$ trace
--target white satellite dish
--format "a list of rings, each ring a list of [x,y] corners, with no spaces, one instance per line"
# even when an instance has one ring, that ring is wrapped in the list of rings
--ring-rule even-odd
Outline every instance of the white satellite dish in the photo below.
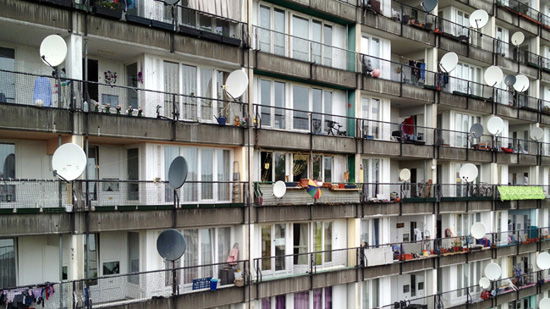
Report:
[[[513,34],[511,38],[511,41],[513,45],[518,46],[522,44],[524,42],[525,36],[523,33],[518,31]]]
[[[399,174],[399,177],[401,181],[405,181],[405,182],[409,180],[411,176],[411,173],[409,169],[405,168],[406,169],[402,169]]]
[[[543,252],[539,254],[536,261],[537,265],[540,269],[545,270],[550,269],[550,254],[546,252]]]
[[[536,141],[539,142],[543,139],[544,135],[544,132],[542,128],[538,127],[534,127],[530,129],[530,137],[531,139]]]
[[[458,63],[458,55],[454,52],[448,52],[442,57],[440,61],[439,66],[441,70],[447,73],[449,73],[453,70],[454,70]]]
[[[471,182],[475,180],[478,176],[478,170],[476,166],[474,164],[470,163],[465,163],[460,169],[459,174],[460,178],[465,180],[467,182]]]
[[[63,38],[58,35],[48,35],[42,42],[39,49],[40,57],[45,64],[52,67],[56,67],[64,61],[66,57],[67,53],[67,46]]]
[[[471,235],[476,239],[480,239],[484,237],[486,233],[486,226],[481,222],[477,222],[473,224],[471,228]]]
[[[479,285],[480,285],[482,289],[486,290],[490,288],[490,280],[488,278],[484,277],[482,277],[479,281]]]
[[[487,123],[487,129],[491,135],[496,135],[501,132],[502,132],[504,126],[504,122],[501,117],[495,116],[491,118],[490,118]]]
[[[482,124],[478,123],[477,123],[473,125],[472,126],[470,129],[470,134],[475,138],[479,138],[482,136],[484,129]]]
[[[514,89],[519,92],[523,92],[527,90],[528,89],[530,84],[529,80],[525,75],[521,74],[516,76],[516,81],[513,86]]]
[[[225,91],[234,99],[241,97],[247,89],[249,80],[247,74],[243,69],[232,71],[227,78],[226,83],[224,87]]]
[[[484,273],[487,278],[492,281],[499,279],[502,273],[502,270],[500,266],[496,263],[492,262],[492,263],[487,264],[484,270]]]
[[[274,184],[273,191],[273,195],[277,198],[282,198],[286,193],[286,184],[282,181],[278,181]]]
[[[550,309],[550,299],[546,297],[544,297],[544,299],[543,297],[539,303],[539,309]]]
[[[501,68],[493,65],[486,69],[484,75],[485,83],[490,86],[493,87],[502,81],[504,77],[503,72]]]
[[[480,9],[478,9],[471,14],[469,19],[471,27],[475,29],[479,29],[483,27],[488,23],[489,17],[488,13],[484,10]]]
[[[84,171],[86,164],[86,156],[84,152],[81,147],[73,143],[68,143],[60,146],[55,152],[52,158],[52,167],[54,171],[54,175],[57,175],[64,180],[71,181],[79,177]]]

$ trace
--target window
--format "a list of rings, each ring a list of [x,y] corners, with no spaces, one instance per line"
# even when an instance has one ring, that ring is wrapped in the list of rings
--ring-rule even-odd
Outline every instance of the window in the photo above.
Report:
[[[366,185],[367,183],[367,197],[372,198],[376,198],[376,194],[380,193],[378,186],[382,179],[381,174],[381,159],[376,158],[368,159],[362,159],[363,175],[363,180]]]
[[[139,233],[135,232],[128,232],[128,273],[134,273],[139,272],[140,267],[139,265],[140,261],[139,256]],[[128,276],[128,283],[139,284],[139,275]]]
[[[88,261],[85,260],[85,269],[87,273],[86,278],[97,278],[99,274],[98,275],[99,252],[99,238],[97,234],[88,234],[88,236],[84,238],[84,250],[88,252]],[[93,281],[88,284],[92,285],[97,285],[97,280],[93,280]]]
[[[15,243],[14,239],[0,239],[0,265],[3,265],[0,268],[0,286],[5,287],[13,287],[17,286],[16,281],[16,256]]]
[[[286,259],[284,256],[286,253],[286,224],[274,224],[274,225],[261,226],[261,253],[262,261],[261,266],[263,271],[268,270],[280,271],[286,269]]]
[[[313,155],[313,179],[325,182],[332,182],[333,160],[334,159],[332,156],[318,155]]]
[[[188,168],[188,181],[197,181],[201,183],[189,183],[182,187],[179,194],[181,202],[202,201],[229,201],[231,197],[231,193],[230,189],[231,185],[231,160],[232,154],[230,150],[222,149],[216,149],[166,146],[164,149],[164,157],[165,177],[168,178],[168,173],[170,165],[173,159],[180,155],[186,159]],[[173,202],[173,190],[167,186],[166,189],[165,202]]]
[[[453,145],[456,147],[467,147],[468,143],[468,134],[464,134],[470,131],[470,129],[473,125],[477,123],[481,123],[481,117],[473,115],[460,113],[455,113],[455,132],[455,137]],[[477,144],[479,141],[479,139],[472,140],[472,144]]]
[[[309,258],[307,254],[308,252],[309,243],[308,224],[306,223],[297,223],[293,225],[293,242],[294,264],[297,265],[307,265],[309,262]]]
[[[103,263],[103,274],[104,276],[111,275],[115,275],[120,273],[120,263],[119,261],[116,261],[112,262],[107,262]]]
[[[382,139],[382,134],[383,124],[380,122],[381,118],[381,107],[379,99],[371,98],[367,98],[363,97],[361,100],[361,116],[363,120],[363,137],[369,139]]]
[[[0,83],[0,103],[6,102],[7,103],[15,103],[15,74],[8,72],[0,71],[0,79],[3,83]],[[0,47],[0,70],[13,71],[15,70],[15,50],[7,48]]]
[[[270,127],[276,129],[285,129],[285,83],[276,81],[265,80],[261,79],[259,83],[260,91],[261,117],[261,127]]]
[[[332,242],[333,226],[332,222],[314,222],[314,232],[313,239],[314,251],[317,252],[326,251],[323,253],[319,253],[315,254],[315,261],[316,265],[321,265],[332,261]]]
[[[309,163],[309,155],[295,154],[292,155],[293,159],[292,172],[293,177],[293,181],[299,181],[304,178],[310,178],[308,177],[309,173],[308,171]]]
[[[286,156],[284,153],[274,152],[261,152],[260,156],[261,158],[261,181],[273,182],[281,180],[282,181],[288,181],[286,178],[286,168],[285,164],[286,160]]]
[[[379,279],[375,279],[371,280],[363,281],[362,286],[362,309],[377,308],[379,305]]]
[[[15,164],[16,159],[15,154],[15,144],[10,144],[0,143],[0,178],[5,179],[14,178],[16,177]],[[4,185],[0,185],[0,202],[16,202],[16,190],[14,185],[2,184]]]
[[[273,53],[279,55],[285,55],[286,51],[285,34],[286,19],[284,11],[279,9],[268,7],[269,6],[260,5],[259,22],[258,36],[259,42],[259,48],[261,51]]]
[[[482,88],[480,83],[481,69],[478,67],[463,63],[458,63],[457,67],[450,73],[454,78],[455,76],[453,90],[456,91],[467,94],[473,94],[478,96],[482,96]]]
[[[173,118],[173,113],[179,112],[177,106],[176,108],[177,97],[172,94],[179,93],[179,76],[178,72],[179,64],[165,61],[164,64],[164,90],[167,94],[164,95],[164,116],[166,117]]]

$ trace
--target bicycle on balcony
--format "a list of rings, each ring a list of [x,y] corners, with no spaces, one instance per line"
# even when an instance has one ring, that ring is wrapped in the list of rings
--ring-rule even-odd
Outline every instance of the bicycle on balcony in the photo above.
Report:
[[[327,124],[327,133],[328,135],[339,136],[347,136],[347,131],[343,130],[341,130],[342,126],[343,125],[341,125],[335,121],[329,120],[325,120],[325,121]]]

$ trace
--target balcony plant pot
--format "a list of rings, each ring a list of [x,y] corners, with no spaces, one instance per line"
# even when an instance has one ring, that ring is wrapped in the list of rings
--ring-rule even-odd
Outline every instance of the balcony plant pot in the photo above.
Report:
[[[345,187],[345,183],[341,183],[339,184],[338,185],[338,186],[340,189],[344,189]]]
[[[201,31],[193,27],[182,25],[180,25],[178,29],[179,32],[185,35],[196,37],[198,37],[201,35]]]
[[[156,20],[152,20],[151,22],[151,26],[155,28],[165,30],[170,31],[174,30],[174,26],[170,23],[165,22]]]
[[[126,21],[129,23],[147,26],[151,26],[151,20],[146,18],[135,15],[130,14],[126,14]]]
[[[300,183],[302,187],[307,187],[309,182],[309,179],[305,178],[301,178],[303,179],[300,179]]]
[[[205,39],[208,40],[216,42],[221,42],[222,36],[219,34],[208,31],[202,30],[201,31],[200,37]]]
[[[239,46],[241,45],[241,39],[237,38],[223,36],[222,38],[222,42],[230,45]]]
[[[113,9],[100,6],[94,6],[93,10],[94,14],[110,19],[115,20],[120,20],[122,16],[122,10],[117,9]]]

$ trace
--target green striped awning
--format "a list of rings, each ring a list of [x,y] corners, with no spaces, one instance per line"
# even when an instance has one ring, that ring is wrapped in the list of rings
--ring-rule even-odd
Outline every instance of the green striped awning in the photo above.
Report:
[[[517,200],[537,200],[545,199],[545,195],[541,186],[498,186],[498,190],[500,194],[500,198],[502,201]]]

